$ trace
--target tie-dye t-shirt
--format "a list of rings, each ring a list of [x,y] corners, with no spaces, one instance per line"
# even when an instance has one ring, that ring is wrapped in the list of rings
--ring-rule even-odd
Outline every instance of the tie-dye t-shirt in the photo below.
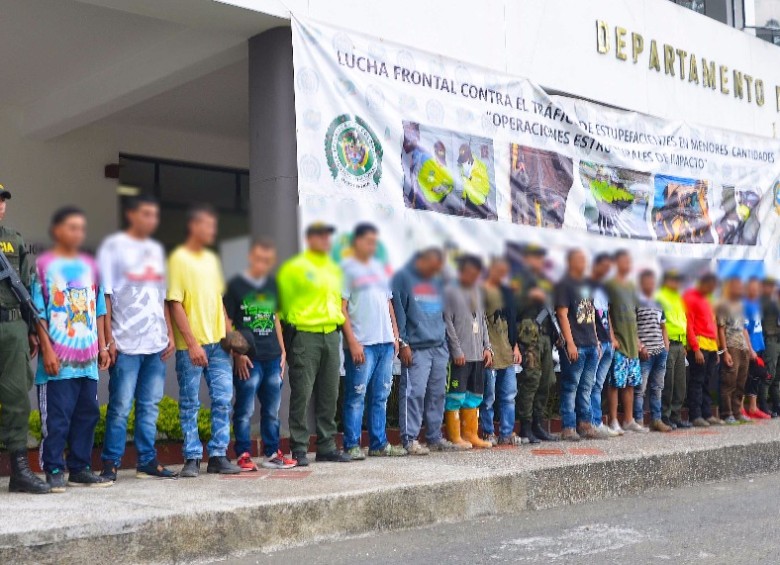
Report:
[[[43,366],[43,356],[39,355],[38,367],[35,380],[36,384],[45,384],[48,380],[84,377],[98,379],[97,357],[99,352],[97,327],[98,318],[106,314],[105,297],[99,285],[97,268],[92,258],[83,254],[76,257],[61,257],[47,251],[37,259],[35,280],[32,286],[32,297],[43,318],[48,324],[51,343],[60,363],[60,373],[56,376],[47,375]]]

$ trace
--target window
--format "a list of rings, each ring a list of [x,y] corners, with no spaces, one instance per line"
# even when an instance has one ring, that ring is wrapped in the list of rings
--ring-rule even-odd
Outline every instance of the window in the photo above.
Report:
[[[780,45],[780,0],[755,0],[755,8],[756,36],[770,42],[776,45]]]
[[[706,13],[705,6],[705,0],[671,0],[675,3],[679,5],[692,10],[698,13],[704,14]]]
[[[127,198],[140,194],[150,194],[160,202],[161,223],[156,237],[169,249],[180,242],[184,231],[185,211],[191,204],[200,202],[209,203],[218,210],[220,218],[220,238],[238,237],[249,233],[248,213],[249,209],[249,171],[242,169],[205,165],[139,156],[120,154],[119,161],[120,167],[118,193],[120,200],[120,225],[123,221],[124,202]]]

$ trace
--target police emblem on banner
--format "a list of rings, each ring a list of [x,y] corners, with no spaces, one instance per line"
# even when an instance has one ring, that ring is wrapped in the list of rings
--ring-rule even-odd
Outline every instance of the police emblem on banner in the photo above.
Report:
[[[328,164],[332,177],[336,182],[345,186],[355,188],[377,190],[382,174],[381,164],[383,153],[382,147],[378,139],[367,123],[358,116],[343,114],[333,120],[328,129],[325,140],[325,150]]]

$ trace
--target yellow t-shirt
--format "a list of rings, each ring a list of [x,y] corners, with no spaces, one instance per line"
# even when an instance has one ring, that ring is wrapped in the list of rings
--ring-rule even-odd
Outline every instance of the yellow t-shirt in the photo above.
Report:
[[[225,319],[222,298],[224,291],[224,283],[220,261],[216,254],[209,250],[193,252],[181,245],[171,255],[168,262],[169,285],[166,300],[181,303],[187,316],[191,331],[200,345],[213,344],[218,343],[226,334]],[[187,349],[186,343],[174,321],[173,325],[176,349],[181,350]]]

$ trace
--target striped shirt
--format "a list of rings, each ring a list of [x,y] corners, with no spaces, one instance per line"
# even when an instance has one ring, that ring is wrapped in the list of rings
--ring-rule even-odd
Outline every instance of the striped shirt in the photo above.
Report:
[[[651,297],[649,298],[640,294],[638,297],[637,318],[638,334],[639,340],[646,349],[649,354],[653,355],[659,352],[665,348],[665,344],[663,339],[662,326],[666,321],[664,310],[656,300]]]

